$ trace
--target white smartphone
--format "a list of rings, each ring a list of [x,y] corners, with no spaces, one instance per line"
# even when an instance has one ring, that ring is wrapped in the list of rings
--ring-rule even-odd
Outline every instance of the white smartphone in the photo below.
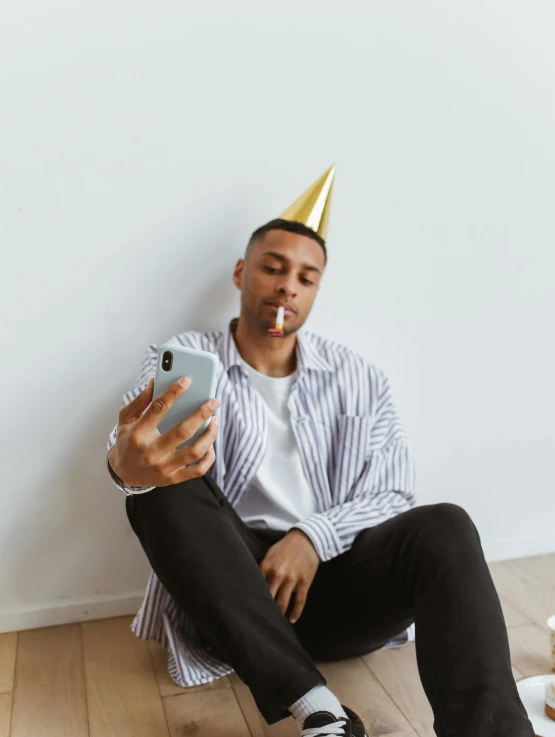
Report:
[[[167,389],[170,385],[183,376],[190,376],[191,384],[178,399],[158,424],[157,428],[162,435],[191,415],[210,399],[215,397],[216,385],[219,368],[219,357],[211,352],[182,346],[172,343],[165,343],[159,346],[153,392],[153,399]],[[193,443],[204,433],[211,421],[210,416],[198,429],[190,439],[176,447],[180,449]]]

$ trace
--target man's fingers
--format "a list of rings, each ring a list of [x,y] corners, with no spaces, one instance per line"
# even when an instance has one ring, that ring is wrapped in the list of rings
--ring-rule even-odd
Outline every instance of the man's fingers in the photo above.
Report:
[[[142,416],[140,423],[143,429],[150,430],[154,430],[162,419],[180,396],[187,390],[190,385],[191,381],[189,377],[182,377],[175,381],[165,390],[154,399],[152,401]],[[184,385],[180,382],[184,380]]]
[[[266,559],[263,559],[260,564],[259,567],[262,573],[268,584],[271,595],[275,599],[281,583],[281,579],[274,575],[270,568],[268,566]]]
[[[269,582],[268,583],[269,589],[273,599],[275,600],[279,589],[279,581],[278,583],[275,579],[273,581]]]
[[[295,604],[290,616],[290,622],[293,623],[299,619],[304,608],[306,602],[308,590],[308,586],[305,584],[299,584],[295,592]]]
[[[140,393],[133,400],[123,407],[121,409],[119,413],[119,424],[132,421],[138,418],[148,406],[152,400],[154,377],[152,377],[148,383]]]
[[[219,423],[215,422],[213,417],[209,425],[202,435],[192,444],[179,450],[174,450],[169,466],[170,474],[189,464],[197,461],[203,458],[208,451],[213,446],[218,434]],[[158,442],[159,446],[164,453],[173,451],[174,446],[173,442],[180,442],[175,440],[166,445],[163,442],[172,431],[170,430],[161,437]]]
[[[278,604],[284,615],[285,615],[293,592],[295,588],[295,582],[290,581],[286,581],[280,588],[278,596],[276,600]]]
[[[213,446],[210,446],[203,459],[198,462],[188,466],[179,472],[173,474],[171,482],[172,484],[179,483],[186,480],[204,475],[215,461],[215,452]]]
[[[217,423],[213,423],[212,419],[205,431],[190,445],[177,451],[177,447],[191,438],[204,422],[212,417],[216,411],[217,407],[211,408],[208,403],[213,400],[207,400],[200,408],[162,435],[158,442],[158,446],[162,452],[167,454],[176,451],[176,460],[180,465],[195,460],[194,458],[187,459],[190,452],[194,453],[198,451],[198,458],[203,456],[208,446],[214,442],[217,432]]]

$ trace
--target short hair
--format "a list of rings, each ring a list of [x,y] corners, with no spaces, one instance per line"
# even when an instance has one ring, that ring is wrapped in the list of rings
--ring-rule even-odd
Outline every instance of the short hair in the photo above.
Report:
[[[281,218],[277,218],[272,220],[256,229],[250,237],[245,254],[246,260],[253,244],[259,240],[265,233],[271,230],[283,230],[300,234],[311,238],[319,243],[324,252],[325,264],[327,264],[327,253],[325,241],[321,236],[309,227],[302,223],[293,221],[286,220]]]

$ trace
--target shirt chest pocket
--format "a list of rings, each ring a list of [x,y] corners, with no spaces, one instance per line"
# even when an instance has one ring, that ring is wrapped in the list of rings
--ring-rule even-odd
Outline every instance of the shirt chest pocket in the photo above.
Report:
[[[364,471],[366,453],[369,443],[369,436],[371,424],[371,415],[339,415],[337,425],[337,442],[335,448],[335,462],[336,474],[335,481],[342,500],[348,498],[353,487]]]

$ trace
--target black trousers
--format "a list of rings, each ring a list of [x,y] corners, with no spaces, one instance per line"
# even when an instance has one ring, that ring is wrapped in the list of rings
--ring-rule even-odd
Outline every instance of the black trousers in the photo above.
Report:
[[[292,625],[288,620],[295,598],[283,615],[258,567],[269,547],[288,533],[276,530],[256,530],[245,525],[209,472],[203,476],[125,499],[129,520],[158,578],[173,598],[192,619],[201,634],[203,644],[227,662],[248,687],[265,721],[270,725],[290,715],[288,707],[316,685],[328,683],[313,662],[341,660],[372,652],[415,622],[415,649],[420,679],[434,714],[434,731],[440,737],[534,737],[534,731],[519,696],[511,669],[508,637],[500,602],[484,557],[478,532],[466,510],[453,503],[440,503],[417,506],[359,534],[350,550],[320,564],[300,618]]]

